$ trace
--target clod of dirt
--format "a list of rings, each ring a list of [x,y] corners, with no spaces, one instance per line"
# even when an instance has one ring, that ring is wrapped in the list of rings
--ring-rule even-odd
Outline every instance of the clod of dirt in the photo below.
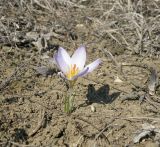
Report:
[[[155,93],[156,88],[158,84],[158,77],[157,70],[152,67],[151,68],[151,74],[149,79],[148,86],[149,93],[150,95],[154,95]]]
[[[46,77],[46,76],[51,75],[55,72],[55,70],[45,66],[40,66],[42,67],[37,67],[35,68],[38,74],[42,75]]]

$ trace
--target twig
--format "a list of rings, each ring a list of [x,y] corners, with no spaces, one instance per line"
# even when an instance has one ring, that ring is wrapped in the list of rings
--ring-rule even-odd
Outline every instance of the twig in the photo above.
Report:
[[[156,102],[150,98],[149,94],[146,94],[145,97],[147,101],[157,109],[160,108],[160,104]]]
[[[76,119],[82,120],[83,121],[90,125],[97,130],[100,131],[100,129],[98,128],[90,122],[89,121],[84,119],[77,116],[76,115]],[[106,139],[108,144],[110,144],[110,142],[103,132],[99,135],[101,135]]]
[[[134,66],[144,68],[150,69],[145,66],[147,65],[141,65],[141,63],[139,64],[130,64],[118,63],[114,57],[111,52],[110,52],[106,49],[99,49],[104,52],[104,54],[110,58],[115,66],[117,67],[118,74],[121,74],[125,80],[127,80],[129,83],[130,84],[137,88],[139,88],[143,89],[144,88],[140,85],[132,81],[129,81],[127,77],[125,75],[123,71],[123,66]],[[112,87],[115,89],[113,86]]]
[[[45,109],[43,109],[41,114],[41,118],[39,119],[41,119],[38,123],[37,127],[30,133],[29,134],[28,136],[30,137],[36,134],[37,132],[41,127],[44,121],[45,113]]]
[[[143,64],[139,62],[139,63],[134,64],[130,63],[122,63],[122,66],[133,66],[142,68],[146,69],[150,71],[150,67],[147,66],[149,65]]]
[[[120,72],[123,74],[123,78],[127,81],[133,86],[138,89],[140,89],[144,90],[144,87],[137,83],[133,81],[128,80],[128,79],[123,72],[124,71]],[[123,70],[123,66],[133,66],[143,68],[149,70],[151,69],[146,65],[144,64],[143,66],[141,63],[133,64],[127,64],[129,63],[125,64],[127,63],[122,63],[121,65]]]
[[[31,59],[35,56],[33,54],[29,59],[25,60],[21,65],[20,63],[20,66],[16,68],[14,72],[12,73],[10,77],[6,78],[0,85],[0,91],[6,87],[12,80],[17,74],[19,70],[20,71],[21,70],[22,72],[23,67],[25,69],[27,66],[30,60],[33,60]],[[23,70],[23,71],[24,71],[25,70]]]
[[[78,144],[80,144],[80,140],[85,136],[81,135],[78,140],[75,146],[76,147],[82,146]]]
[[[41,4],[38,0],[33,0],[33,2],[37,4],[39,6],[44,9],[50,10],[50,8],[46,6]]]
[[[159,121],[160,123],[160,118],[148,117],[143,116],[145,117],[141,116],[138,116],[140,117],[136,116],[134,117],[114,117],[114,119],[128,120],[130,121],[133,120],[148,120]],[[113,118],[113,116],[104,116],[107,118]]]
[[[107,129],[111,126],[111,123],[115,121],[114,117],[109,123],[105,124],[105,126],[96,136],[94,140],[98,140],[96,139]]]
[[[25,67],[25,63],[21,65],[17,68],[15,70],[11,75],[11,76],[5,79],[0,85],[0,91],[6,87],[13,79],[16,75],[17,75],[18,71],[24,67]]]
[[[21,144],[11,141],[9,141],[9,143],[19,147],[37,147],[39,146],[31,145],[27,145]]]

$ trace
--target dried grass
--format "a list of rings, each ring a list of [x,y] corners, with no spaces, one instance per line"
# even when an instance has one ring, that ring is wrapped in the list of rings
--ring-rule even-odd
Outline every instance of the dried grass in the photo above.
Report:
[[[159,57],[160,53],[160,39],[159,35],[160,25],[160,1],[154,0],[153,1],[147,0],[135,0],[137,1],[129,0],[85,0],[13,0],[11,1],[1,0],[0,5],[0,43],[14,47],[25,41],[25,34],[31,31],[38,32],[38,33],[51,31],[68,37],[67,41],[72,43],[75,41],[86,44],[93,43],[97,44],[97,42],[101,43],[103,41],[107,45],[108,40],[112,40],[114,44],[118,44],[118,46],[123,46],[127,50],[131,51],[131,53],[136,53],[145,56],[145,55],[150,56],[154,55]],[[82,24],[86,29],[85,33],[81,33],[77,32],[77,26]],[[112,46],[109,48],[112,49]]]

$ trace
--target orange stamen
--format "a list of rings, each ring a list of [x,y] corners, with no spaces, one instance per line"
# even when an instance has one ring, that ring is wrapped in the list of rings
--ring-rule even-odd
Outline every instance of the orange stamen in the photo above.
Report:
[[[78,75],[79,70],[77,66],[76,65],[76,64],[72,65],[71,65],[70,69],[66,76],[67,76],[68,79],[70,79],[76,75],[77,73]]]

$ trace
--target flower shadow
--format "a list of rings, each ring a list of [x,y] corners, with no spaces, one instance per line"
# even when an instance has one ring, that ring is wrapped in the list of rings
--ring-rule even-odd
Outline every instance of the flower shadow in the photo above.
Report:
[[[109,104],[113,102],[120,94],[120,92],[115,92],[111,94],[109,94],[110,89],[109,85],[104,85],[97,90],[96,91],[94,85],[90,84],[88,86],[88,91],[86,96],[87,98],[86,102],[80,105],[82,106],[79,107],[85,107],[87,105],[91,105],[93,103],[105,104]]]

